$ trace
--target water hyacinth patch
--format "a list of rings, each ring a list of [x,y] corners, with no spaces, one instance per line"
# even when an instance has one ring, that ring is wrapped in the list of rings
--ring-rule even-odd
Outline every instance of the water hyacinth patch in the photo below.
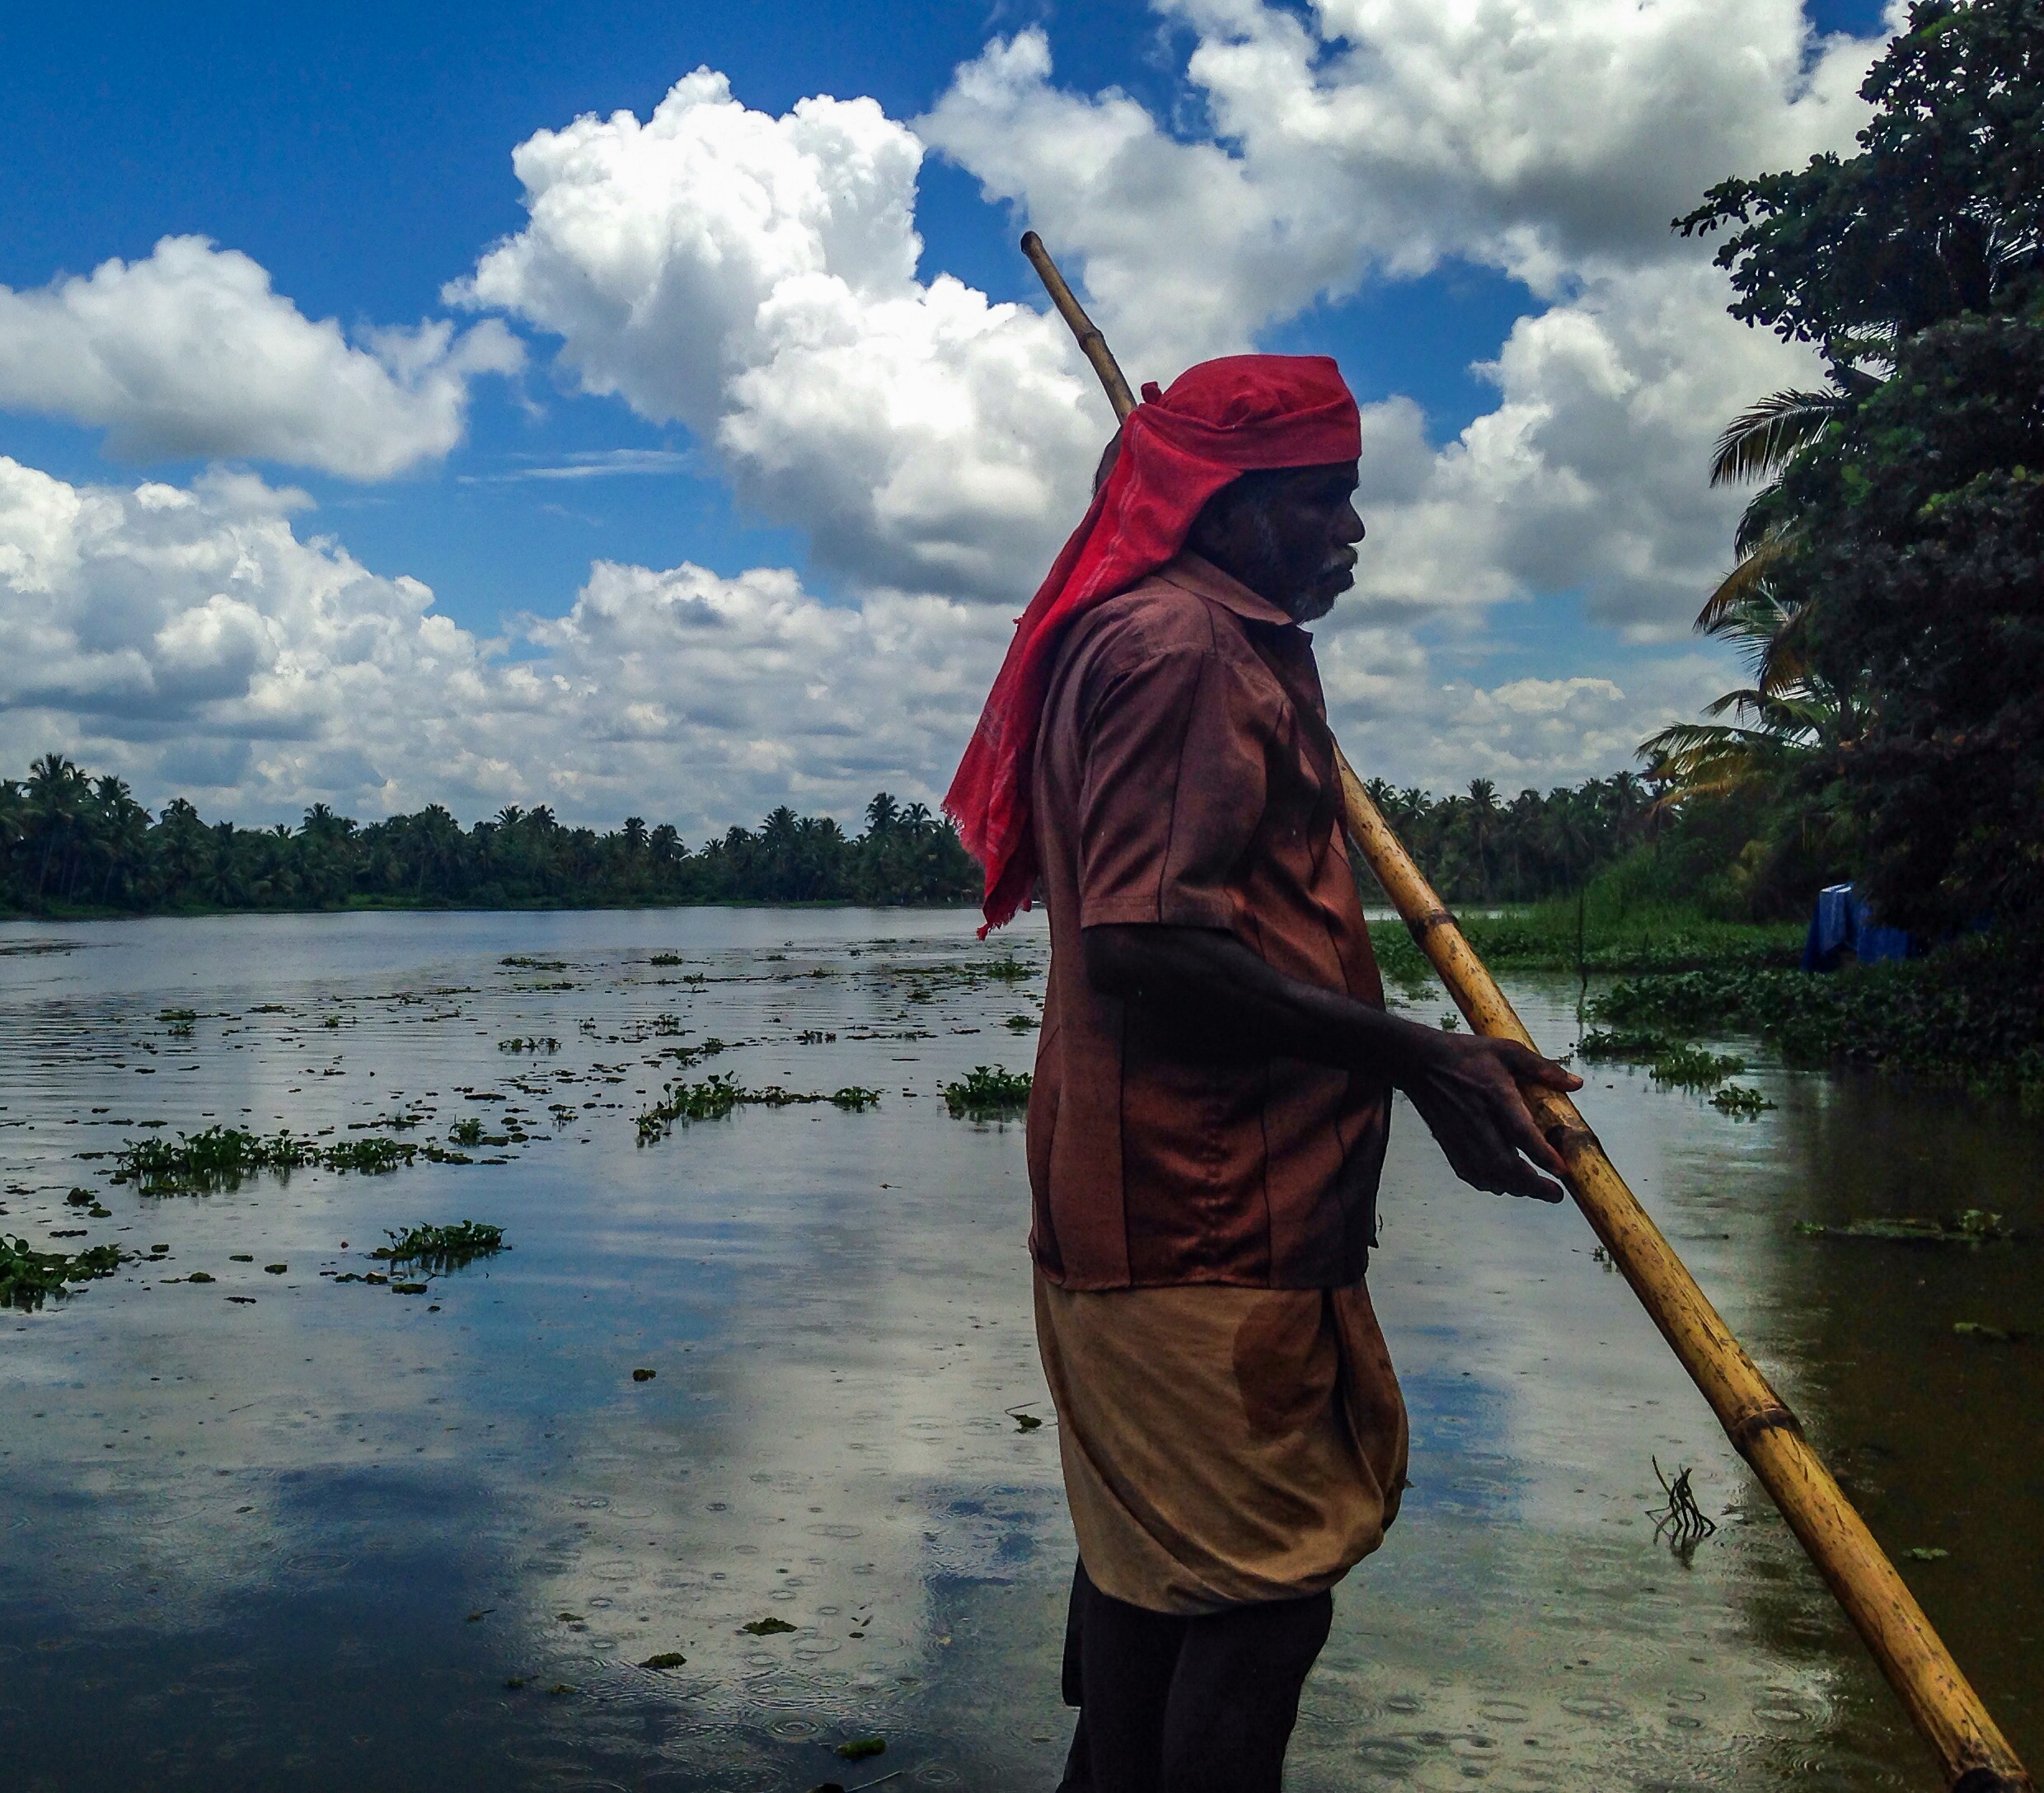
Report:
[[[1649,1075],[1657,1082],[1691,1088],[1706,1087],[1745,1070],[1745,1060],[1735,1056],[1715,1054],[1695,1046],[1680,1045],[1670,1047],[1657,1056],[1649,1065]]]
[[[954,1118],[986,1119],[1011,1116],[1026,1110],[1033,1084],[1031,1074],[1010,1072],[993,1066],[975,1066],[965,1079],[944,1085],[943,1093],[948,1112]]]
[[[92,1247],[74,1254],[35,1251],[24,1238],[0,1234],[0,1305],[31,1311],[40,1308],[47,1297],[63,1298],[73,1292],[68,1285],[113,1276],[126,1256],[112,1243]]]
[[[165,1194],[197,1192],[231,1185],[260,1170],[286,1171],[313,1163],[320,1149],[313,1140],[293,1135],[286,1129],[270,1137],[217,1124],[191,1135],[180,1133],[175,1141],[157,1137],[124,1142],[115,1154],[117,1166],[112,1181],[134,1183],[144,1193]]]
[[[790,1091],[776,1084],[754,1090],[740,1084],[729,1074],[715,1073],[694,1084],[678,1082],[668,1085],[662,1099],[639,1114],[636,1122],[639,1145],[648,1145],[667,1137],[676,1122],[726,1119],[740,1106],[753,1105],[770,1107],[827,1103],[846,1112],[860,1112],[879,1102],[879,1092],[861,1086],[848,1086],[831,1093]]]
[[[312,1165],[338,1171],[379,1175],[413,1162],[419,1148],[406,1142],[375,1135],[326,1145],[285,1129],[269,1136],[217,1125],[172,1140],[154,1138],[125,1142],[115,1153],[115,1182],[134,1184],[143,1194],[159,1195],[201,1193],[235,1185],[257,1171],[285,1172]]]
[[[394,1263],[413,1263],[437,1272],[452,1270],[504,1249],[503,1229],[495,1225],[466,1220],[452,1224],[420,1224],[401,1233],[386,1232],[391,1243],[372,1251],[371,1257]]]

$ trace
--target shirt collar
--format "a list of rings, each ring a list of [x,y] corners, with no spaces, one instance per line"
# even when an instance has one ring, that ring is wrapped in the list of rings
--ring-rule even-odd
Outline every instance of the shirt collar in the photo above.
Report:
[[[1159,570],[1157,576],[1193,593],[1220,604],[1245,621],[1296,628],[1293,617],[1207,559],[1188,550],[1184,550]]]

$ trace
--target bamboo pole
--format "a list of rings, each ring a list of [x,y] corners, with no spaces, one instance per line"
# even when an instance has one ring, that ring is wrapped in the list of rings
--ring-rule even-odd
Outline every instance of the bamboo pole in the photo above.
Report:
[[[1950,1793],[2037,1793],[2032,1781],[1896,1570],[1807,1440],[1799,1423],[1741,1346],[1614,1166],[1569,1096],[1538,1085],[1524,1092],[1538,1125],[1567,1165],[1568,1191],[1717,1416],[1733,1446],[1751,1466],[1868,1646],[1938,1763]],[[1473,1029],[1536,1049],[1529,1033],[1337,747],[1349,836]],[[1107,346],[1032,231],[1020,243],[1099,377],[1119,419],[1135,408],[1135,399]]]

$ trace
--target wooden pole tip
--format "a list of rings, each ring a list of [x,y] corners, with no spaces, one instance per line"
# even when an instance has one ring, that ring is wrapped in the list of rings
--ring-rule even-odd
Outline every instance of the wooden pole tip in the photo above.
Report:
[[[1042,247],[1040,236],[1032,229],[1024,232],[1020,241],[1020,247],[1025,255],[1033,255]]]

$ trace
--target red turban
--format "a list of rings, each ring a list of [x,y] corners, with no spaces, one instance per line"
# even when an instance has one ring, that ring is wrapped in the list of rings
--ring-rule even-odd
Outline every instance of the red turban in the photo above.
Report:
[[[1174,558],[1205,502],[1246,470],[1351,462],[1361,453],[1358,407],[1331,358],[1245,354],[1207,362],[1188,370],[1165,392],[1151,382],[1123,424],[1115,466],[1024,613],[944,805],[986,873],[983,911],[988,928],[1005,924],[1029,896],[1038,870],[1030,809],[1031,774],[1037,732],[1056,650],[1070,624],[1090,608],[1135,584]]]

